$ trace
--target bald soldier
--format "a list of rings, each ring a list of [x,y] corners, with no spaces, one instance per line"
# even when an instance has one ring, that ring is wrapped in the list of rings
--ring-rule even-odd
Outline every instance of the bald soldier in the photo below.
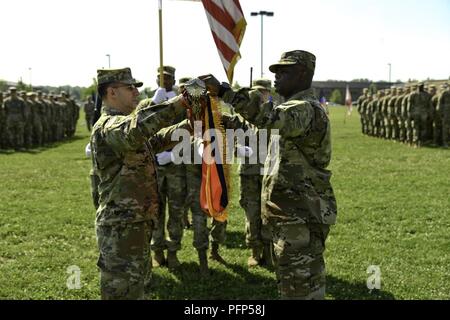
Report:
[[[330,226],[335,223],[337,212],[336,201],[330,181],[332,173],[326,169],[331,159],[330,123],[327,114],[314,95],[311,86],[317,58],[311,53],[300,49],[283,53],[279,62],[270,66],[269,70],[275,73],[275,89],[286,101],[278,106],[263,105],[261,95],[258,91],[244,88],[236,92],[231,91],[228,86],[222,85],[211,75],[201,77],[207,84],[209,91],[225,98],[233,103],[236,112],[240,113],[245,119],[257,126],[259,130],[264,129],[270,130],[269,152],[265,163],[261,201],[263,223],[270,227],[277,263],[276,271],[280,296],[284,299],[325,299],[325,264],[323,255]],[[259,112],[261,108],[268,111]]]
[[[137,89],[143,85],[134,79],[129,68],[122,69],[102,69],[97,71],[98,92],[104,104],[101,115],[93,128],[90,141],[92,152],[92,167],[91,178],[94,204],[97,209],[96,218],[96,228],[99,253],[98,265],[101,272],[101,299],[144,299],[144,285],[148,284],[151,267],[150,260],[150,242],[152,231],[157,222],[159,201],[154,154],[154,150],[159,150],[169,146],[171,134],[178,128],[190,128],[189,122],[186,120],[161,132],[162,128],[172,124],[184,111],[184,99],[181,95],[169,101],[155,106],[142,106],[137,108],[139,93]]]

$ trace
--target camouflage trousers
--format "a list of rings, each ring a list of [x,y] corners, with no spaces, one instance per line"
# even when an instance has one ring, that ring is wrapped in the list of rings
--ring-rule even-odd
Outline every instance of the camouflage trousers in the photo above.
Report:
[[[441,124],[442,132],[442,142],[444,145],[448,145],[449,140],[450,120],[450,111],[448,105],[446,109],[442,114],[442,126]]]
[[[190,209],[192,214],[193,236],[193,246],[198,250],[208,249],[210,239],[211,243],[222,244],[225,242],[226,236],[226,230],[227,222],[221,222],[211,219],[211,230],[208,229],[208,216],[202,210],[200,206],[200,197],[201,179],[202,169],[201,165],[187,165],[186,168],[187,195],[186,202],[188,209]]]
[[[181,249],[181,243],[184,229],[183,216],[185,208],[186,188],[185,168],[174,164],[170,164],[164,167],[158,166],[158,185],[160,197],[159,217],[157,226],[155,228],[151,244],[153,250],[160,250],[177,251]],[[166,225],[166,204],[168,207],[168,216]],[[167,238],[166,235],[166,228],[167,230]]]
[[[433,142],[437,145],[441,145],[442,143],[442,118],[440,114],[438,113],[436,113],[434,117],[433,124]]]
[[[399,140],[400,130],[398,118],[396,116],[392,116],[389,120],[390,121],[390,125],[391,131],[390,138],[393,140]]]
[[[399,129],[399,135],[398,137],[399,141],[404,142],[407,140],[407,134],[406,125],[406,121],[402,119],[400,119],[398,123]]]
[[[24,145],[24,134],[25,132],[24,127],[24,123],[19,121],[7,121],[6,126],[6,134],[9,146],[16,149],[17,148],[22,148]]]
[[[33,128],[32,124],[28,120],[24,127],[24,144],[25,148],[31,148],[33,143],[32,144],[33,136]]]
[[[425,114],[420,114],[418,115],[414,115],[413,119],[411,123],[412,137],[412,143],[425,142],[427,133],[426,130],[427,130],[426,125],[427,127],[427,115]]]
[[[115,226],[96,226],[97,240],[100,254],[97,264],[101,272],[100,278],[101,298],[105,300],[135,300],[144,298],[144,288],[149,284],[151,274],[150,251],[150,240],[152,232],[152,223],[146,221],[136,223],[113,225]]]
[[[85,118],[86,126],[89,132],[90,130],[91,132],[92,126],[92,115],[90,114],[85,114]]]
[[[271,242],[271,236],[270,231],[267,226],[262,224],[261,213],[261,199],[262,177],[261,175],[240,175],[240,206],[244,209],[246,216],[246,222],[245,226],[246,234],[246,245],[250,248],[255,248],[262,247],[263,245]]]
[[[33,144],[34,144],[39,146],[43,144],[43,130],[42,123],[36,121],[33,125]]]
[[[278,288],[281,299],[295,299],[316,300],[325,298],[325,287],[326,281],[325,262],[323,256],[325,248],[325,244],[329,231],[330,225],[316,224],[286,223],[279,222],[271,224],[273,244],[277,262],[276,272],[277,278]]]

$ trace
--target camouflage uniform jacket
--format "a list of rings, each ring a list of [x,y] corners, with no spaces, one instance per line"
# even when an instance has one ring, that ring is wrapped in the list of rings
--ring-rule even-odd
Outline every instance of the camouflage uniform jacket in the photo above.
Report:
[[[263,181],[262,201],[265,205],[264,218],[274,221],[309,223],[334,224],[336,220],[337,209],[335,196],[330,182],[331,174],[326,168],[329,164],[331,157],[330,123],[325,111],[313,94],[313,89],[298,92],[287,101],[271,109],[265,104],[260,105],[260,101],[254,91],[248,92],[244,89],[230,95],[236,111],[260,129],[279,129],[279,136],[271,134],[268,148],[269,152],[265,162],[265,175]],[[279,143],[279,154],[272,154],[272,147],[277,139]]]
[[[97,208],[96,225],[112,225],[120,223],[130,223],[157,219],[158,207],[158,201],[157,178],[155,168],[154,150],[158,152],[165,147],[170,147],[178,142],[170,142],[170,138],[173,131],[178,128],[189,129],[189,124],[186,120],[155,134],[161,129],[172,124],[174,118],[184,110],[178,97],[159,105],[139,108],[127,117],[114,109],[108,107],[104,108],[101,116],[94,126],[90,141],[91,145],[93,169],[91,174],[94,204]]]

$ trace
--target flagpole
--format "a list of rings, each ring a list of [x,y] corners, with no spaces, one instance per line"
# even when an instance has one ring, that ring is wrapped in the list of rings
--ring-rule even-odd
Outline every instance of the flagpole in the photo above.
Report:
[[[163,33],[162,29],[163,25],[162,24],[162,0],[158,0],[159,2],[159,38],[160,58],[160,65],[159,80],[159,84],[162,89],[164,86],[163,57]]]

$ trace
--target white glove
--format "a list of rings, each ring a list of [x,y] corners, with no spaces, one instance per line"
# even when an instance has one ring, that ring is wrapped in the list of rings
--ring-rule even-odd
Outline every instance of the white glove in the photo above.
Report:
[[[90,158],[91,156],[91,148],[90,143],[88,143],[85,148],[85,151],[86,157]]]
[[[199,158],[202,158],[203,156],[204,148],[203,139],[195,139],[194,142],[194,147],[195,151],[199,156]]]
[[[240,157],[246,157],[248,158],[252,156],[253,152],[252,148],[247,146],[237,146],[237,155]]]
[[[160,165],[164,165],[168,164],[172,162],[172,152],[170,151],[166,151],[156,154],[158,164]]]
[[[166,89],[164,88],[158,88],[155,93],[153,97],[152,98],[152,102],[156,104],[159,104],[165,101],[166,101]]]

